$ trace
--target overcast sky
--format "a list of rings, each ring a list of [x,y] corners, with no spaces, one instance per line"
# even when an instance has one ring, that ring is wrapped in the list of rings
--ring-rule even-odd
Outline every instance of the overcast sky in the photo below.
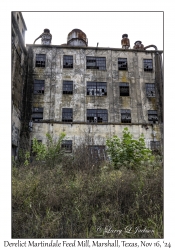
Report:
[[[143,45],[146,46],[152,44],[156,45],[159,50],[163,50],[163,12],[22,12],[27,28],[25,39],[26,44],[33,44],[34,41],[43,31],[46,28],[50,29],[52,36],[52,45],[60,45],[67,42],[67,36],[69,32],[73,29],[77,28],[82,30],[87,35],[88,41],[88,46],[96,47],[97,43],[99,43],[99,47],[121,48],[121,43],[122,35],[126,33],[130,41],[130,47],[133,48],[134,42],[138,40],[142,41]],[[41,38],[35,43],[37,44],[41,44]]]

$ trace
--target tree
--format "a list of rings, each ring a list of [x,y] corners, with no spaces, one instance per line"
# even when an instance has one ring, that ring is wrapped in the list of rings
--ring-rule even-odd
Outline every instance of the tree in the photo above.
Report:
[[[119,139],[116,135],[111,138],[107,139],[106,144],[108,148],[107,150],[115,168],[118,169],[122,166],[126,166],[128,168],[135,169],[139,168],[138,167],[141,163],[149,160],[153,160],[154,156],[152,155],[152,151],[147,148],[146,149],[145,140],[143,135],[142,133],[138,140],[133,139],[133,135],[129,132],[127,126],[125,129],[124,127],[122,139]]]

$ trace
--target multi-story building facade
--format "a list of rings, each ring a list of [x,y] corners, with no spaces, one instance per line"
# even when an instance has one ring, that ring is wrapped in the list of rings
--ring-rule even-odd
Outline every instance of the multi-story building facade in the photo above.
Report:
[[[123,129],[127,126],[136,140],[143,132],[147,147],[154,149],[161,148],[163,137],[163,84],[161,58],[162,51],[157,50],[156,46],[152,45],[153,50],[146,50],[150,46],[144,47],[140,41],[135,42],[134,48],[130,49],[130,43],[127,34],[122,35],[122,48],[110,48],[88,47],[88,41],[85,33],[77,29],[72,30],[68,35],[67,44],[57,45],[51,45],[51,35],[49,30],[45,29],[43,34],[39,37],[42,41],[41,45],[35,44],[27,45],[28,56],[27,91],[26,89],[27,100],[26,104],[27,108],[25,117],[30,126],[30,142],[34,137],[46,144],[46,133],[52,134],[56,140],[63,131],[67,134],[62,145],[71,153],[79,145],[84,142],[101,153],[105,147],[106,139],[115,135],[122,136]]]
[[[12,155],[16,157],[19,146],[21,128],[21,124],[23,109],[23,91],[25,83],[26,71],[26,63],[27,53],[25,45],[25,32],[27,29],[21,12],[12,12]]]

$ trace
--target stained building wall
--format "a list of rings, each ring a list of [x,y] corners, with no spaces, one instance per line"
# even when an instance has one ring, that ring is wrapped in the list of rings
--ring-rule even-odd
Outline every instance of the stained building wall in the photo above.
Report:
[[[26,64],[27,52],[26,50],[24,40],[25,42],[25,36],[26,26],[22,16],[21,12],[12,12],[12,48],[11,46],[12,52],[11,51],[12,61],[12,155],[16,157],[19,146],[21,128],[21,124],[23,108],[23,91],[25,82],[26,70]]]
[[[142,133],[144,134],[147,146],[150,147],[150,141],[162,141],[161,118],[162,110],[160,106],[160,93],[159,88],[160,83],[156,81],[157,68],[155,63],[156,51],[151,51],[127,50],[106,48],[82,47],[27,45],[28,50],[32,50],[33,58],[32,62],[33,66],[29,74],[28,86],[33,92],[33,87],[34,79],[40,79],[45,81],[44,94],[36,95],[32,94],[32,107],[44,107],[43,117],[43,121],[38,122],[34,122],[30,138],[31,140],[35,137],[39,140],[46,142],[46,132],[52,133],[56,139],[63,130],[66,134],[66,140],[73,140],[73,146],[75,147],[88,138],[88,143],[96,145],[105,145],[106,138],[116,134],[121,137],[123,127],[128,127],[136,139]],[[108,109],[108,123],[96,124],[87,123],[87,109]],[[107,96],[88,96],[86,90],[88,81],[107,82]],[[86,56],[106,57],[106,70],[86,69]],[[73,123],[68,123],[62,122],[62,108],[73,108]],[[120,109],[131,109],[131,124],[122,124]],[[46,64],[45,68],[35,67],[36,54],[46,54]],[[73,69],[63,69],[63,55],[73,55]],[[63,94],[63,80],[73,81],[73,94],[69,95]],[[119,86],[120,82],[129,83],[130,96],[120,96]],[[156,97],[148,98],[146,94],[146,83],[151,83],[155,84],[156,92]],[[148,120],[148,110],[157,110],[159,120],[157,124],[151,124]],[[153,72],[144,72],[143,59],[152,59],[153,63]],[[127,58],[128,70],[118,70],[118,58]]]

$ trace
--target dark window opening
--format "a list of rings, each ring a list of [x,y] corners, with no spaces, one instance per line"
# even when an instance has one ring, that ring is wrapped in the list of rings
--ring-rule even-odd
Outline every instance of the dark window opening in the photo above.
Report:
[[[155,152],[158,151],[156,152],[160,151],[160,141],[152,141],[150,142],[151,150]]]
[[[108,122],[108,111],[105,109],[87,109],[87,122],[94,123],[103,123]]]
[[[36,61],[35,66],[38,67],[45,67],[46,55],[44,54],[36,54]]]
[[[158,121],[158,117],[157,112],[156,110],[148,110],[148,121],[152,123],[156,123]]]
[[[63,139],[62,144],[61,146],[64,151],[64,152],[69,153],[73,152],[72,151],[72,140],[64,140]]]
[[[120,83],[120,96],[129,96],[129,84],[127,83]]]
[[[63,81],[63,94],[73,94],[73,81]]]
[[[93,95],[98,96],[102,96],[107,95],[107,86],[106,82],[87,82],[87,95],[91,95],[91,96]]]
[[[73,56],[68,56],[64,55],[63,58],[63,68],[73,68]]]
[[[12,146],[12,156],[15,157],[17,156],[17,146],[13,145]]]
[[[106,68],[106,58],[104,57],[91,57],[87,56],[86,59],[86,68],[88,69],[92,69],[105,70]]]
[[[131,111],[128,109],[122,109],[121,112],[121,123],[131,123]]]
[[[17,21],[19,24],[19,17],[17,13]]]
[[[44,94],[44,80],[36,80],[35,78],[34,83],[34,88],[33,93],[36,94]]]
[[[146,93],[147,97],[155,97],[155,85],[150,83],[146,83]]]
[[[106,155],[105,146],[97,145],[91,145],[93,146],[88,146],[88,148],[93,159],[98,161],[100,160],[104,160],[106,159]]]
[[[73,112],[72,108],[63,108],[62,111],[62,122],[73,122]]]
[[[127,58],[118,58],[118,70],[127,70]]]
[[[43,108],[41,108],[35,107],[34,109],[33,107],[32,119],[33,121],[38,122],[42,120],[43,120]]]
[[[148,72],[153,70],[152,59],[144,59],[144,71],[148,71]]]

